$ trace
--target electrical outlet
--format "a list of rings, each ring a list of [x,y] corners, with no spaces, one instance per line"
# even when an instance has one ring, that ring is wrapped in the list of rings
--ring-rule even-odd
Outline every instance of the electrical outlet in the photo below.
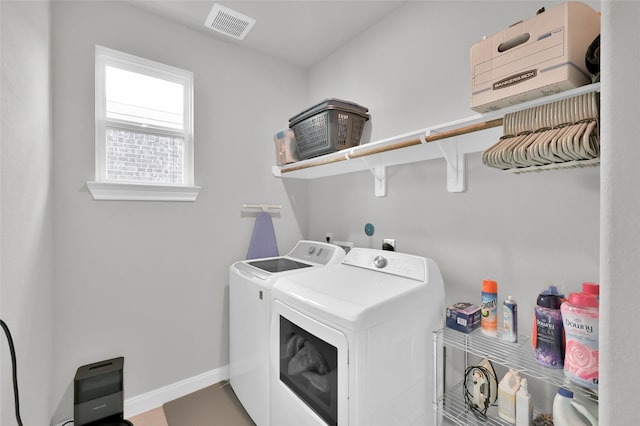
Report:
[[[325,239],[327,243],[333,243],[333,234],[331,233],[326,233]]]
[[[382,246],[383,250],[385,249],[393,251],[395,251],[396,247],[396,240],[394,239],[390,239],[385,238],[383,241]]]

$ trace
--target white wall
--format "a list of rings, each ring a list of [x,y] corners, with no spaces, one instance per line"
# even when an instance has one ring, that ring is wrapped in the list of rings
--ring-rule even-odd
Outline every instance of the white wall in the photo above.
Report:
[[[439,264],[445,281],[447,302],[468,301],[479,303],[482,279],[487,278],[498,280],[500,300],[512,294],[519,303],[521,333],[529,334],[537,295],[550,281],[563,286],[566,292],[579,291],[582,281],[599,281],[599,168],[516,175],[484,167],[479,154],[467,155],[468,189],[465,193],[447,193],[444,159],[388,168],[388,197],[375,198],[373,176],[368,171],[310,181],[309,186],[309,238],[320,238],[327,232],[333,232],[334,238],[350,240],[361,246],[380,247],[382,238],[397,238],[398,250],[431,257]],[[469,49],[473,43],[521,19],[533,16],[540,6],[553,7],[551,2],[502,2],[409,2],[313,68],[310,74],[310,103],[330,96],[352,100],[370,108],[371,140],[377,140],[436,124],[475,115],[469,108]],[[365,235],[364,224],[373,223],[377,231],[372,238]],[[550,409],[548,394],[547,400],[535,402]]]
[[[1,74],[0,185],[0,316],[10,328],[16,348],[21,409],[23,424],[36,425],[48,425],[50,408],[49,397],[52,363],[52,222],[50,60],[50,9],[47,2],[25,2],[1,1],[0,6]],[[0,338],[0,395],[0,425],[15,425],[11,362],[6,339],[3,333]]]
[[[72,379],[78,366],[120,355],[125,356],[125,398],[130,398],[228,365],[228,266],[246,255],[255,217],[241,215],[242,203],[283,204],[282,212],[273,219],[281,252],[289,250],[306,232],[306,197],[303,183],[284,183],[272,177],[271,168],[276,159],[272,135],[286,126],[294,105],[303,103],[306,84],[305,73],[281,62],[191,30],[121,2],[53,2],[53,44],[55,264],[54,371],[53,393],[55,420],[72,417]],[[94,178],[94,44],[105,46],[195,72],[195,182],[203,188],[196,203],[93,201],[84,184]]]
[[[621,1],[603,2],[603,33],[609,36],[603,39],[602,52],[602,140],[610,142],[602,148],[601,247],[602,306],[601,313],[601,345],[600,372],[602,392],[600,398],[601,416],[606,419],[616,419],[606,424],[637,424],[636,389],[637,379],[640,375],[640,367],[636,359],[640,349],[640,334],[633,320],[637,314],[637,302],[640,298],[640,265],[637,261],[640,257],[640,219],[638,215],[640,208],[639,186],[640,182],[640,171],[636,163],[640,157],[640,147],[638,143],[640,107],[637,100],[640,84],[637,77],[640,72],[640,34],[637,23],[640,19],[640,3]]]

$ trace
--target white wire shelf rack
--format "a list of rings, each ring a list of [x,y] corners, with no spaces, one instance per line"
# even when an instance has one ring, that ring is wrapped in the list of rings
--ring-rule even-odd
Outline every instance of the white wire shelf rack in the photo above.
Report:
[[[563,369],[556,369],[543,366],[535,360],[535,354],[530,337],[519,335],[517,344],[503,340],[500,330],[496,337],[487,336],[479,330],[467,334],[447,328],[442,329],[444,344],[449,347],[454,347],[479,357],[489,359],[493,362],[518,371],[522,374],[559,386],[564,385],[564,376]]]
[[[579,393],[585,397],[597,401],[598,395],[590,390],[572,383],[565,378],[563,369],[556,369],[547,367],[540,364],[535,360],[535,354],[530,337],[518,335],[518,342],[514,343],[504,340],[500,329],[496,337],[484,335],[479,329],[467,334],[446,327],[434,332],[434,356],[438,354],[438,348],[440,344],[448,348],[458,349],[464,353],[487,359],[496,364],[519,371],[521,377],[528,377],[536,379],[553,386],[570,388],[574,393]],[[509,423],[498,417],[497,406],[490,406],[487,412],[487,420],[481,420],[466,406],[463,394],[463,381],[439,394],[434,404],[437,417],[441,415],[455,424],[464,425],[508,425]],[[435,378],[440,377],[436,371]],[[536,411],[534,406],[534,417]]]
[[[479,418],[466,406],[463,395],[464,390],[462,381],[453,387],[448,389],[437,401],[439,412],[441,414],[452,423],[464,426],[482,426],[489,425],[512,426],[514,425],[499,417],[497,403],[488,407],[486,419]],[[534,419],[539,413],[534,407]]]

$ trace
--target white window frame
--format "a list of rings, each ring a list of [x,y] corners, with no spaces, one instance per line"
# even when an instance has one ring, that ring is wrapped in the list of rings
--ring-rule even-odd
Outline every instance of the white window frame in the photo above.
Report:
[[[177,68],[97,45],[95,55],[95,180],[87,182],[87,187],[95,200],[133,200],[156,201],[195,201],[201,188],[194,185],[193,94],[193,73]],[[105,72],[106,65],[179,83],[184,87],[184,120],[183,131],[179,131],[142,125],[138,126],[129,122],[120,122],[106,119],[106,95]],[[107,179],[106,144],[106,127],[125,128],[144,133],[153,130],[166,135],[182,137],[184,142],[183,184],[161,184],[142,182],[115,181]]]

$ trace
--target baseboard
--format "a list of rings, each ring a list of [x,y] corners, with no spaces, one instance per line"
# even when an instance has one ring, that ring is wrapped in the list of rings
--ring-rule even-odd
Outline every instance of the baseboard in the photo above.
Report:
[[[124,404],[124,412],[125,418],[129,418],[147,411],[160,407],[165,403],[199,390],[224,380],[229,380],[229,369],[228,365],[201,374],[157,389],[134,397],[125,399]]]

